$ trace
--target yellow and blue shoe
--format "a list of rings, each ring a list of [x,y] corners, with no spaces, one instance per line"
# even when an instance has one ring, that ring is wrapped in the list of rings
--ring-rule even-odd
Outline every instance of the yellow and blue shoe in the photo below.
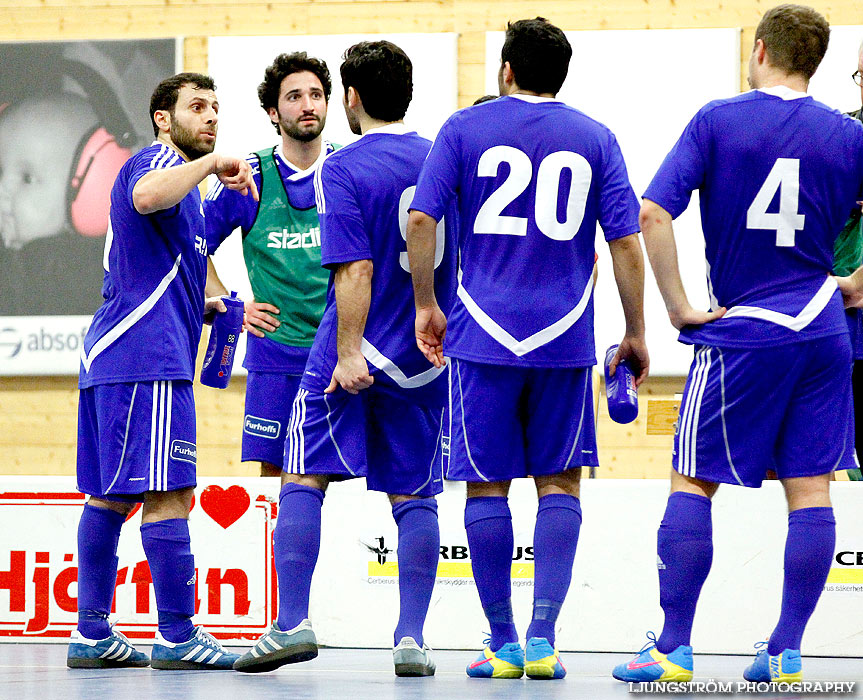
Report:
[[[692,680],[693,674],[693,658],[691,646],[681,645],[667,655],[658,651],[656,647],[656,638],[654,632],[648,632],[647,636],[650,641],[631,662],[617,665],[613,670],[612,674],[615,679],[626,682],[688,682]]]
[[[763,682],[792,683],[801,682],[803,678],[801,656],[799,650],[784,649],[779,655],[769,655],[766,642],[759,642],[755,646],[758,651],[752,664],[744,670],[743,676],[745,680],[753,682]]]
[[[552,646],[546,638],[532,637],[527,642],[525,649],[525,656],[524,671],[526,676],[531,679],[561,679],[565,677],[566,671],[560,660],[559,654],[556,648]]]
[[[490,678],[513,679],[521,678],[524,673],[525,659],[524,653],[518,641],[504,644],[499,650],[492,652],[488,645],[475,661],[466,667],[466,672],[469,677],[476,678]]]

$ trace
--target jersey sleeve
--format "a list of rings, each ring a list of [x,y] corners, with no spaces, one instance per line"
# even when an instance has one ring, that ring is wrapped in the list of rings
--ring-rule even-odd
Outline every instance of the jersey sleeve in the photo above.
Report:
[[[134,188],[143,177],[153,170],[163,169],[183,164],[183,160],[177,152],[165,145],[155,146],[144,149],[134,156],[131,165],[131,170],[127,181],[125,197],[130,208],[135,211],[133,196]],[[178,210],[179,204],[167,209],[154,212],[149,215],[161,218],[173,216]]]
[[[259,203],[249,194],[244,196],[239,192],[227,188],[219,181],[207,193],[203,203],[205,219],[205,227],[208,250],[210,254],[214,253],[225,239],[238,227],[246,233],[251,230],[257,216]],[[262,190],[262,179],[257,156],[253,155],[246,159],[253,168],[253,175],[259,194]]]
[[[321,231],[321,255],[323,267],[332,267],[342,263],[372,258],[371,246],[360,206],[360,198],[350,174],[332,158],[328,158],[315,173],[314,182],[316,201]]]
[[[610,132],[604,159],[600,199],[599,222],[607,242],[612,240],[636,233],[640,230],[639,219],[640,205],[629,180],[626,165],[620,148],[615,136]]]
[[[409,209],[423,212],[438,221],[442,218],[455,194],[459,176],[459,149],[454,146],[455,139],[452,117],[441,128],[424,163],[419,176],[414,197]]]
[[[684,212],[689,204],[692,192],[700,187],[704,180],[706,168],[707,125],[703,109],[690,121],[677,142],[664,160],[643,196],[659,205],[669,212],[674,219]]]

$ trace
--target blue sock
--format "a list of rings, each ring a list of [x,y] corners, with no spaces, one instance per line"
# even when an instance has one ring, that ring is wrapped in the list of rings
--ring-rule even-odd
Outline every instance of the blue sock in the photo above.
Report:
[[[561,605],[565,599],[571,581],[574,559],[582,518],[579,498],[566,494],[551,494],[540,497],[534,535],[535,576],[533,616],[526,635],[527,639],[534,637],[546,638],[553,646],[555,642],[555,625]]]
[[[319,489],[294,483],[287,483],[281,487],[278,518],[274,532],[274,557],[278,580],[279,599],[277,624],[281,631],[290,631],[308,617],[309,599],[312,577],[319,553],[321,536],[321,514],[324,492]]]
[[[85,505],[79,523],[77,535],[78,549],[78,629],[86,638],[97,640],[107,638],[110,634],[108,619],[115,588],[118,564],[116,553],[121,529],[125,521],[125,515],[109,509]]]
[[[423,628],[436,578],[440,541],[436,502],[433,497],[400,502],[392,506],[392,513],[398,527],[398,546],[397,550],[399,574],[400,616],[394,634],[394,646],[404,637],[412,637],[419,645],[423,645]]]
[[[713,552],[711,510],[711,500],[703,496],[682,492],[675,492],[669,497],[664,517],[658,532],[657,546],[660,592],[660,603],[665,615],[663,631],[656,644],[657,649],[666,655],[681,645],[690,645],[691,632],[697,603],[701,589],[711,568]]]
[[[158,612],[158,630],[168,642],[179,643],[189,641],[194,633],[194,627],[191,621],[195,607],[195,569],[194,558],[191,553],[188,520],[177,518],[141,524],[142,543],[152,577]]]
[[[514,544],[511,515],[506,497],[476,497],[466,499],[465,524],[472,562],[473,573],[482,606],[490,625],[491,637],[489,645],[492,651],[497,651],[506,643],[519,641],[513,619],[511,601],[511,569]]]
[[[799,650],[805,627],[816,606],[827,579],[835,548],[835,521],[832,507],[815,507],[795,510],[789,514],[784,561],[784,584],[780,619],[769,640],[768,653],[776,656],[786,649]]]

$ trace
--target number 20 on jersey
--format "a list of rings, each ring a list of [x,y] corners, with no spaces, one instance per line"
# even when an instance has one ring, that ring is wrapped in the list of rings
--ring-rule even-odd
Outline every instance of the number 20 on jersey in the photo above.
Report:
[[[581,155],[570,151],[559,151],[548,154],[540,161],[536,174],[534,217],[538,229],[550,239],[561,241],[571,241],[581,227],[592,179],[592,170],[588,161]],[[526,217],[503,215],[502,211],[528,188],[534,175],[532,162],[527,154],[515,147],[501,145],[493,147],[483,152],[478,163],[477,177],[496,177],[501,163],[508,163],[509,174],[500,186],[492,193],[479,210],[473,228],[474,234],[488,234],[526,236],[528,221]],[[558,202],[563,170],[569,170],[571,179],[564,220],[558,221]]]

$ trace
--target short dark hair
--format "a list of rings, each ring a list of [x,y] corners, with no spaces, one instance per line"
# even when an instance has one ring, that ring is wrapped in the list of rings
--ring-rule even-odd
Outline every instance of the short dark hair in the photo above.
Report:
[[[473,102],[471,106],[475,106],[483,103],[497,99],[499,96],[488,94],[482,96],[478,98]]]
[[[345,51],[340,69],[342,83],[346,93],[351,86],[359,93],[365,112],[372,118],[390,122],[402,120],[412,99],[412,63],[403,50],[389,41],[374,41],[355,44]]]
[[[216,91],[216,86],[212,77],[203,74],[191,72],[183,72],[165,79],[158,84],[151,95],[149,110],[155,136],[159,136],[159,129],[153,118],[156,111],[167,110],[173,118],[180,89],[185,85],[191,85],[198,89]]]
[[[815,72],[826,53],[829,40],[830,30],[827,20],[815,10],[806,6],[790,4],[785,4],[773,8],[764,14],[756,29],[755,40],[762,39],[771,65],[789,74],[801,74],[808,80]]]
[[[310,57],[304,52],[283,53],[277,56],[271,65],[266,68],[263,82],[258,86],[257,93],[262,108],[267,111],[271,108],[277,108],[282,82],[287,76],[300,72],[311,72],[320,80],[327,103],[331,95],[332,85],[331,76],[326,62],[318,58]],[[279,132],[279,125],[274,122],[275,129]]]
[[[501,55],[501,63],[509,62],[519,88],[538,93],[547,93],[556,94],[560,89],[567,75],[572,52],[572,48],[563,31],[544,18],[539,17],[508,23]]]

